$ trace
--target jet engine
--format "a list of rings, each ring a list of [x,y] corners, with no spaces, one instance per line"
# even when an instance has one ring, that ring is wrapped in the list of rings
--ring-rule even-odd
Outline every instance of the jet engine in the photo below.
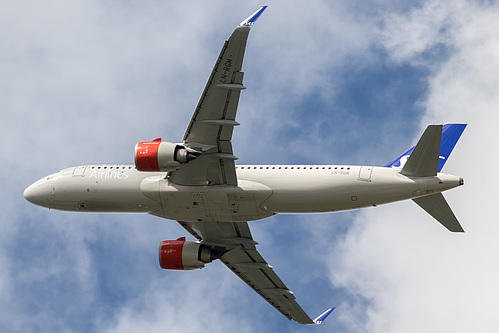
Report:
[[[186,241],[185,237],[182,237],[176,240],[167,240],[160,243],[159,250],[159,259],[160,267],[164,269],[175,270],[192,270],[204,268],[205,263],[209,263],[216,259],[220,258],[223,254],[223,252],[211,249],[197,242]]]
[[[186,163],[196,158],[200,154],[195,152],[189,151],[183,146],[174,143],[166,142],[162,142],[160,138],[152,141],[137,143],[135,147],[135,164],[138,171],[159,171],[166,172],[178,170],[181,164]]]

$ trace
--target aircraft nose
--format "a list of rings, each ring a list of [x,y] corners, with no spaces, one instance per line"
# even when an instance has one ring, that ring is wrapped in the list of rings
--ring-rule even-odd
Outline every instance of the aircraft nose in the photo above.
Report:
[[[34,188],[33,184],[26,188],[23,194],[24,198],[31,203],[35,203],[38,195],[37,195],[35,187]]]
[[[53,202],[53,190],[51,184],[40,184],[39,182],[35,182],[35,183],[26,188],[23,194],[25,199],[31,203],[42,206],[46,207],[50,207]]]

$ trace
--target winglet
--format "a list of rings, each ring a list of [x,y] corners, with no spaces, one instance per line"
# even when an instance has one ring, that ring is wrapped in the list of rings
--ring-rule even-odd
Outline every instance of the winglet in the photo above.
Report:
[[[335,308],[333,307],[327,310],[315,319],[313,321],[316,325],[320,325],[329,315]]]
[[[255,12],[249,17],[240,23],[239,26],[253,26],[256,21],[267,7],[268,6],[263,6]]]

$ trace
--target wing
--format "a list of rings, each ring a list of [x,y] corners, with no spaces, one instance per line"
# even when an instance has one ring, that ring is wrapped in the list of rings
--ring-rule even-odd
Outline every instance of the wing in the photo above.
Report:
[[[317,322],[311,319],[298,304],[292,291],[290,291],[274,271],[272,266],[269,265],[256,249],[257,243],[253,239],[247,222],[178,222],[191,234],[205,245],[216,247],[224,247],[227,251],[220,259],[233,272],[276,309],[289,319],[292,319],[302,324],[316,324]]]
[[[183,138],[184,146],[200,154],[198,158],[185,165],[179,170],[171,173],[170,177],[175,183],[185,185],[216,185],[220,184],[237,185],[237,180],[234,162],[237,158],[233,154],[231,140],[234,126],[240,125],[235,121],[240,92],[244,89],[242,66],[246,43],[251,27],[266,8],[265,5],[239,25],[233,32],[229,39],[225,42]]]
[[[181,166],[179,170],[170,173],[168,177],[175,183],[183,185],[237,185],[237,180],[234,162],[237,158],[233,154],[231,141],[234,126],[239,125],[235,120],[240,93],[244,88],[242,67],[243,57],[250,28],[266,8],[265,5],[240,24],[225,43],[218,58],[184,136],[183,145],[197,155],[197,158]],[[302,324],[320,324],[333,309],[328,310],[313,321],[297,303],[293,294],[286,286],[256,249],[257,243],[253,239],[247,222],[179,222],[182,226],[203,244],[222,251],[221,261],[261,296],[285,316]]]

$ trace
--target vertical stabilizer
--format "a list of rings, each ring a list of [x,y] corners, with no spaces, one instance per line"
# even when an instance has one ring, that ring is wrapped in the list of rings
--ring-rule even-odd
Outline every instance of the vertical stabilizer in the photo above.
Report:
[[[445,199],[441,193],[437,193],[431,195],[413,199],[413,201],[417,204],[438,221],[451,232],[465,232],[454,214]]]
[[[438,172],[442,172],[441,171],[449,157],[457,142],[465,129],[467,125],[465,124],[444,124],[442,130],[440,152],[438,166]],[[403,153],[385,166],[386,167],[399,168],[403,167],[405,163],[415,148],[414,146]]]
[[[427,177],[436,176],[438,171],[439,158],[442,133],[442,125],[429,125],[418,142],[401,171],[401,173],[408,176],[423,177]]]

